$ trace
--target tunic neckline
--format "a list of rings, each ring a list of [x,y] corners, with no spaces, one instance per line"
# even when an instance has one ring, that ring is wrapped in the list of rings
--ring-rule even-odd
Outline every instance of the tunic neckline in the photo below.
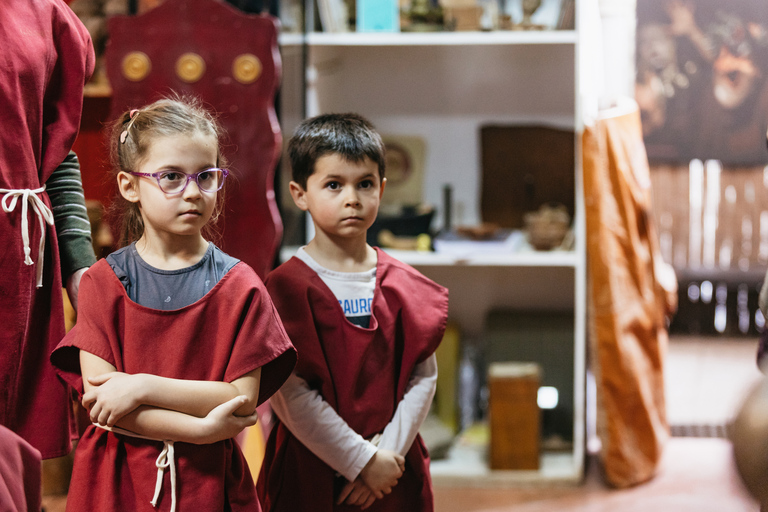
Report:
[[[348,325],[358,330],[372,333],[378,329],[378,321],[375,314],[376,307],[379,301],[379,297],[381,294],[381,288],[380,284],[383,277],[382,270],[382,256],[386,254],[378,247],[373,248],[377,252],[376,273],[376,280],[374,290],[374,296],[371,305],[371,322],[367,328],[355,324],[349,321],[337,299],[333,292],[314,270],[298,257],[294,256],[290,259],[294,259],[299,263],[311,274],[311,279],[319,282],[318,288],[321,288],[323,294],[329,296],[333,299],[334,308],[341,316]]]
[[[199,299],[191,304],[182,307],[177,309],[168,310],[164,310],[148,307],[140,304],[134,301],[128,296],[127,292],[112,268],[106,261],[106,259],[102,259],[94,266],[103,264],[108,267],[112,286],[117,286],[120,290],[121,295],[125,299],[126,303],[137,309],[142,310],[148,313],[155,314],[165,315],[181,313],[193,308],[197,307],[206,302],[213,294],[217,293],[218,289],[226,282],[231,274],[239,272],[237,269],[242,264],[242,260],[237,263],[205,294]]]

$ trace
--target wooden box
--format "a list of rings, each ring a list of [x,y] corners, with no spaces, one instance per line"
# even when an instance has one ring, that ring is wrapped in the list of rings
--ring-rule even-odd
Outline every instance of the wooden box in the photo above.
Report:
[[[478,6],[447,7],[443,8],[445,24],[455,31],[475,31],[480,30],[480,22],[482,14],[482,8]]]
[[[537,363],[525,363],[507,362],[490,364],[488,372],[490,435],[489,464],[491,469],[517,470],[538,470],[540,449],[540,412],[537,401],[541,369]]]
[[[481,208],[482,221],[508,228],[524,228],[524,213],[538,210],[542,204],[553,202],[564,204],[572,219],[575,212],[575,176],[574,171],[575,137],[573,131],[541,126],[514,125],[510,126],[487,125],[480,129],[482,170]]]

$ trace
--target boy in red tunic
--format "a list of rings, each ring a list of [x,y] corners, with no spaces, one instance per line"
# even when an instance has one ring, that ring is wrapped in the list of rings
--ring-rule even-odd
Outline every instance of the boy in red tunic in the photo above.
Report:
[[[294,373],[271,401],[279,420],[271,433],[257,487],[262,506],[269,512],[360,510],[423,512],[434,510],[428,454],[418,431],[429,409],[435,389],[437,370],[434,354],[447,324],[448,291],[399,261],[366,244],[366,232],[375,220],[385,184],[383,141],[368,121],[354,114],[328,114],[309,119],[300,125],[288,146],[294,174],[289,188],[297,206],[312,215],[316,236],[296,256],[272,272],[265,282],[289,335],[300,354]]]
[[[292,370],[297,357],[261,280],[249,266],[225,254],[207,240],[210,221],[221,211],[221,190],[229,171],[220,167],[219,128],[209,113],[191,101],[165,99],[126,114],[114,124],[112,136],[113,164],[123,215],[123,239],[131,243],[92,266],[82,279],[78,322],[50,357],[65,379],[79,391],[94,423],[86,428],[77,447],[66,510],[154,511],[260,511],[250,471],[233,437],[257,421],[256,407],[280,387]]]

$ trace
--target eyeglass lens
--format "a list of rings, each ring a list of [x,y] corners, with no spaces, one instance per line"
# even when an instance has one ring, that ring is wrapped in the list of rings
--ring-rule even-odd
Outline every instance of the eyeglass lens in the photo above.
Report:
[[[189,175],[181,172],[171,171],[161,173],[158,177],[158,182],[161,189],[166,193],[178,193],[185,189],[190,179],[195,179],[199,188],[206,192],[213,192],[217,191],[222,187],[224,179],[224,174],[222,170],[218,169],[209,169],[195,174]]]

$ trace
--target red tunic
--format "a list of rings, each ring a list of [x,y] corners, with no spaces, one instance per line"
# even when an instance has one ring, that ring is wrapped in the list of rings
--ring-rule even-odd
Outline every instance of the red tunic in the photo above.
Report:
[[[2,125],[0,139],[0,190],[39,189],[66,156],[78,132],[83,102],[83,87],[93,70],[94,56],[89,33],[62,0],[3,0],[0,15],[0,116]],[[67,390],[50,365],[48,355],[65,334],[58,249],[55,229],[47,224],[42,288],[36,288],[36,264],[25,265],[22,240],[22,213],[20,200],[10,214],[0,210],[0,323],[0,422],[30,442],[46,458],[64,455],[71,450],[68,421],[71,415],[71,407]],[[37,218],[30,206],[27,221],[32,259],[36,262],[41,233]],[[38,196],[50,208],[48,196],[43,192]]]
[[[20,437],[5,427],[0,426],[0,510],[6,511],[17,510],[37,511],[41,510],[41,459],[39,451],[34,448]]]
[[[315,272],[295,257],[270,273],[266,284],[287,331],[300,353],[295,372],[321,395],[352,428],[366,439],[384,430],[403,397],[414,366],[428,358],[436,349],[442,338],[447,322],[448,292],[413,269],[379,250],[371,322],[368,329],[355,326],[347,320],[335,297]],[[334,470],[319,459],[300,443],[282,423],[278,422],[271,432],[257,488],[264,511],[275,512],[360,510],[356,507],[335,505]],[[418,436],[406,456],[406,470],[391,494],[376,502],[367,510],[376,511],[420,512],[434,510],[428,454],[422,438]]]
[[[263,284],[253,270],[242,262],[236,265],[199,301],[178,310],[164,311],[148,308],[132,302],[106,260],[101,260],[84,275],[81,285],[78,323],[62,341],[52,355],[52,361],[66,380],[82,393],[82,381],[79,365],[79,349],[85,350],[102,358],[120,371],[132,374],[143,372],[170,378],[230,382],[257,368],[262,367],[259,403],[263,402],[280,387],[295,365],[296,355]],[[156,511],[170,509],[171,489],[167,470],[157,510],[150,505],[156,480],[155,462],[164,443],[119,435],[91,425],[85,431],[78,444],[67,503],[67,510]],[[177,475],[177,510],[260,511],[251,476],[239,447],[232,439],[206,445],[175,443]]]

